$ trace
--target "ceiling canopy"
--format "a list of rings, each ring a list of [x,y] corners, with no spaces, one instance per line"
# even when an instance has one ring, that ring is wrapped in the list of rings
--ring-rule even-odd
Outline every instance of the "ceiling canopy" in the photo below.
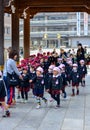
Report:
[[[17,12],[19,15],[19,16],[23,18],[24,15],[25,17],[25,12],[27,16],[27,14],[32,18],[36,13],[41,12],[86,12],[90,14],[90,0],[4,0],[5,10],[5,12],[9,13],[13,13]]]

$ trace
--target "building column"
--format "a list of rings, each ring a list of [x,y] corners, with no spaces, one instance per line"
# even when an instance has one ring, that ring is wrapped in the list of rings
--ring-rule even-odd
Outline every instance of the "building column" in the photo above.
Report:
[[[0,70],[4,69],[3,68],[4,62],[4,1],[2,0],[0,0]]]
[[[12,22],[11,20],[12,26],[12,47],[15,51],[16,49],[19,55],[19,17],[17,13],[12,13],[12,19],[11,17]],[[19,59],[18,58],[18,60],[19,60]]]
[[[24,58],[25,58],[29,57],[30,53],[30,20],[28,16],[25,20],[24,18]]]

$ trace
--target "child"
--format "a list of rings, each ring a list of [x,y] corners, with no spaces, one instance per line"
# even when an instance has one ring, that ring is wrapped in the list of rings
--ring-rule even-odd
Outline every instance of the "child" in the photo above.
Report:
[[[21,75],[22,73],[22,65],[18,65],[17,67],[20,73]],[[20,99],[20,89],[18,85],[17,87],[18,93],[17,91],[18,94],[17,99]]]
[[[34,77],[36,76],[35,68],[32,64],[30,67],[29,76],[29,80],[30,80]],[[32,90],[33,95],[35,95],[34,84],[32,83],[31,82],[30,87]]]
[[[59,108],[60,106],[60,95],[62,88],[62,77],[60,75],[60,69],[58,67],[54,67],[53,71],[53,75],[51,81],[50,80],[51,90],[51,96],[57,103],[56,108]]]
[[[0,105],[3,110],[4,114],[3,113],[3,117],[9,117],[10,115],[10,113],[8,109],[8,105],[5,103],[5,99],[6,93],[5,86],[4,82],[2,78],[2,72],[0,70]]]
[[[29,85],[30,87],[29,83],[29,79],[28,68],[27,67],[23,67],[23,74],[22,72],[23,81],[22,79],[20,83],[21,93],[22,101],[23,103],[27,103],[28,101],[28,97]]]
[[[46,104],[47,104],[47,100],[44,96],[44,85],[45,85],[43,73],[43,68],[42,67],[38,67],[36,70],[36,75],[31,81],[30,79],[30,83],[34,83],[35,94],[37,101],[37,107],[35,108],[39,109],[41,106],[41,98],[45,103]]]
[[[51,80],[53,75],[53,67],[54,69],[55,65],[50,65],[48,71],[48,72],[45,76],[45,88],[47,92],[51,95],[51,86],[49,86]],[[50,99],[49,99],[51,103],[53,101],[51,97]],[[49,91],[48,89],[49,87]]]
[[[61,66],[61,76],[63,80],[62,93],[65,95],[62,97],[66,98],[67,96],[65,89],[65,88],[67,85],[67,76],[65,70],[65,65],[63,63]]]
[[[70,96],[75,96],[75,86],[77,90],[76,95],[79,95],[79,88],[80,78],[78,70],[78,65],[77,64],[73,64],[73,69],[71,74],[72,88],[72,95]]]
[[[81,83],[82,87],[85,87],[85,76],[87,73],[87,69],[85,63],[85,61],[84,60],[80,60],[80,64],[78,68],[78,70],[80,75]]]
[[[70,77],[72,72],[73,66],[73,65],[72,61],[68,61],[68,64],[66,68],[67,79],[68,83],[68,87],[72,86],[71,85],[71,77]]]

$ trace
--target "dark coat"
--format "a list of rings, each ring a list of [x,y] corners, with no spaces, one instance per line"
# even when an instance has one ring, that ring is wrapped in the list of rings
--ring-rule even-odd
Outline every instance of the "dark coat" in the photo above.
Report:
[[[32,83],[34,83],[34,88],[36,88],[44,90],[45,80],[43,76],[38,77],[36,76],[32,79]]]
[[[87,69],[86,65],[83,66],[79,65],[78,70],[78,71],[80,75],[80,77],[85,76],[83,75],[87,74]]]
[[[63,84],[62,82],[63,86],[63,87],[67,85],[67,76],[65,72],[63,72],[62,71],[61,76],[63,80]]]
[[[71,75],[71,79],[73,84],[79,84],[80,82],[80,76],[78,71],[76,72],[72,71]]]
[[[0,79],[0,98],[5,98],[6,94],[5,86],[3,81],[4,80]]]
[[[58,77],[52,77],[50,83],[51,89],[54,90],[61,90],[63,86],[63,84],[62,86],[63,80],[61,76],[56,76]]]
[[[52,78],[53,74],[51,73],[47,73],[45,77],[45,87],[46,89],[50,89],[52,87],[48,85],[50,85],[50,82]]]
[[[77,62],[79,63],[80,60],[85,60],[85,56],[84,53],[85,55],[84,50],[83,48],[80,49],[78,49],[77,52]]]
[[[20,85],[22,87],[29,87],[29,74],[24,75],[26,76],[23,75],[23,80],[21,80]]]

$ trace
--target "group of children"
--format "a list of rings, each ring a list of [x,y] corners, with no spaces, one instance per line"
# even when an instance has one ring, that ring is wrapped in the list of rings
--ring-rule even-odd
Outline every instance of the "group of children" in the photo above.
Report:
[[[81,84],[84,88],[85,84],[85,76],[87,73],[87,69],[84,60],[80,60],[80,64],[73,63],[72,59],[70,58],[69,58],[61,59],[63,58],[47,55],[44,53],[43,55],[41,54],[36,55],[38,56],[33,55],[26,59],[21,61],[21,64],[17,66],[19,71],[22,75],[23,79],[19,81],[19,83],[18,90],[19,90],[21,94],[22,102],[28,102],[28,93],[32,88],[32,92],[37,102],[37,106],[36,107],[37,109],[41,107],[41,100],[43,100],[46,105],[48,102],[48,101],[44,94],[45,91],[49,94],[51,98],[49,100],[51,103],[54,99],[56,101],[56,105],[55,108],[59,108],[60,106],[60,94],[63,94],[63,97],[66,98],[67,96],[66,89],[65,91],[66,86],[72,86],[72,92],[71,96],[79,95],[79,86],[80,82]],[[0,98],[0,101],[2,107],[1,99],[3,98]],[[7,108],[6,111],[8,111]],[[4,96],[5,98],[5,95]]]

